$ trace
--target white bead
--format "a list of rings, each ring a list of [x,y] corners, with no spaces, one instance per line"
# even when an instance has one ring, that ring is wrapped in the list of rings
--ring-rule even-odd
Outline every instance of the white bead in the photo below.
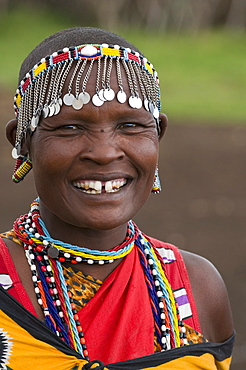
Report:
[[[126,51],[130,53],[131,53],[131,49],[130,48],[126,48]]]
[[[81,49],[80,52],[83,55],[88,56],[92,56],[96,54],[97,54],[98,51],[97,48],[92,45],[87,45]]]
[[[47,255],[45,255],[42,257],[46,260],[48,260],[49,259]]]
[[[155,280],[155,286],[159,286],[160,284],[158,280]]]
[[[162,312],[160,316],[161,318],[162,319],[164,320],[165,318],[165,314],[163,313]]]
[[[109,263],[113,263],[114,261],[115,260],[111,259],[110,258]]]
[[[30,227],[29,230],[30,233],[33,233],[34,231],[34,229]]]
[[[149,254],[149,250],[147,248],[144,250],[145,254]]]
[[[43,303],[41,298],[39,299],[38,300],[39,305],[42,305]]]
[[[157,295],[158,297],[162,297],[163,295],[162,291],[157,291]]]
[[[152,271],[152,275],[157,275],[157,273],[156,269],[153,269]]]
[[[139,57],[139,53],[137,52],[134,54],[138,57]]]
[[[43,245],[46,246],[50,243],[46,240],[43,240]]]
[[[57,294],[58,292],[56,288],[53,289],[54,294]]]
[[[64,316],[62,311],[60,311],[59,314],[60,317],[62,318]]]
[[[34,289],[36,294],[40,293],[40,291],[38,287],[34,287],[36,288]]]
[[[108,48],[108,44],[104,43],[101,45],[103,48]]]
[[[50,277],[50,280],[53,284],[55,282],[55,278],[54,277]]]
[[[148,261],[149,264],[152,265],[153,265],[154,261],[150,258]]]
[[[163,332],[166,331],[167,328],[166,325],[162,325],[161,328],[161,329]]]
[[[32,276],[32,280],[33,282],[37,282],[37,276]]]
[[[42,58],[41,61],[41,63],[45,63],[45,58]]]
[[[70,254],[68,253],[64,253],[64,257],[66,258],[70,258]]]
[[[160,308],[164,308],[164,306],[163,302],[159,302],[159,306]]]
[[[63,51],[64,53],[69,51],[69,48],[65,47],[67,48],[63,48]]]
[[[183,333],[186,333],[186,328],[184,327],[182,327],[181,330]]]
[[[39,233],[35,233],[35,238],[37,238],[37,240],[40,236],[40,234]]]
[[[36,270],[36,266],[35,265],[31,265],[31,270],[34,271]]]
[[[183,342],[186,346],[188,344],[188,340],[185,338],[184,337]]]
[[[61,305],[61,301],[60,300],[56,300],[56,305],[59,306]]]
[[[81,262],[82,260],[82,258],[78,256],[79,257],[77,257],[74,259],[78,262]]]
[[[88,259],[87,262],[89,264],[94,264],[94,261],[92,259]]]
[[[47,271],[50,271],[48,272],[52,271],[52,270],[51,266],[47,266]]]
[[[35,258],[34,254],[30,253],[32,254],[29,254],[30,259],[34,260]]]
[[[98,264],[99,263],[101,265],[103,265],[105,263],[104,260],[99,260]]]
[[[116,44],[117,45],[114,45],[115,50],[116,49],[120,49],[120,46]]]
[[[58,54],[59,53],[55,52],[51,55],[54,57],[58,55]]]
[[[165,344],[166,342],[166,337],[162,337],[161,340],[162,344]]]

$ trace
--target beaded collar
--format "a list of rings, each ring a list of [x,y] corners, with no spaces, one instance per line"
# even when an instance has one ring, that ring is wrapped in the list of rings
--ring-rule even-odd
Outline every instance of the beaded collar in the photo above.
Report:
[[[43,311],[47,325],[63,340],[89,361],[89,356],[82,328],[83,323],[80,323],[72,296],[66,284],[61,263],[65,261],[77,263],[83,260],[90,264],[95,262],[102,265],[129,253],[135,247],[139,251],[140,260],[146,279],[154,321],[155,331],[158,343],[164,351],[187,344],[185,328],[179,317],[178,307],[168,280],[165,274],[165,267],[162,259],[156,249],[140,231],[132,221],[128,221],[128,229],[125,241],[109,251],[101,252],[66,244],[51,238],[39,214],[39,203],[37,199],[31,206],[31,211],[26,215],[20,217],[14,224],[14,229],[17,236],[23,243],[27,259],[30,266],[34,288],[38,302]]]
[[[14,99],[14,106],[18,122],[15,147],[12,154],[15,159],[20,155],[21,142],[28,129],[35,130],[39,122],[41,116],[46,117],[59,114],[62,104],[70,106],[78,110],[91,101],[97,107],[116,98],[121,105],[127,101],[131,108],[140,109],[142,106],[153,115],[159,131],[160,92],[158,76],[152,64],[143,56],[133,50],[116,45],[100,44],[84,44],[79,46],[65,48],[45,57],[30,70],[21,82]],[[96,65],[96,82],[94,95],[90,96],[86,89],[94,65]],[[111,87],[111,75],[113,63],[115,63],[118,86],[118,91],[114,91]],[[126,76],[130,96],[127,97],[122,80],[123,70]],[[64,91],[65,82],[68,81],[68,90]]]

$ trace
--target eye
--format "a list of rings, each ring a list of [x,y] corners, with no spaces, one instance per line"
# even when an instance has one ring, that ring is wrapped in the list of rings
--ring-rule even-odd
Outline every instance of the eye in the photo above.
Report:
[[[66,124],[68,125],[63,125],[58,127],[57,129],[59,130],[70,131],[75,131],[77,130],[82,131],[83,129],[84,128],[80,125],[74,124]]]

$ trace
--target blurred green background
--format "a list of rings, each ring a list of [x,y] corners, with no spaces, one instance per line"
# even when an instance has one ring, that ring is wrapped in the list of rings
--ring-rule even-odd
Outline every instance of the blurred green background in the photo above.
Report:
[[[2,231],[10,229],[14,219],[29,209],[29,205],[36,195],[31,173],[20,185],[13,184],[10,179],[14,164],[10,156],[11,149],[5,138],[4,129],[6,122],[14,116],[12,105],[14,92],[17,87],[18,72],[20,65],[27,54],[47,36],[62,29],[77,26],[91,26],[100,27],[121,34],[138,47],[154,65],[159,74],[162,93],[162,110],[169,115],[169,128],[161,145],[160,162],[159,166],[163,190],[158,196],[152,196],[136,218],[137,223],[147,234],[172,243],[184,249],[201,255],[212,261],[221,273],[226,283],[231,301],[237,335],[232,370],[246,370],[246,339],[245,335],[246,319],[245,265],[246,257],[246,177],[245,173],[246,139],[246,0],[59,0],[0,0],[0,44],[1,48],[0,67],[0,136],[1,162],[0,167],[1,201],[0,223]]]
[[[246,120],[245,98],[246,74],[246,35],[245,31],[246,23],[246,2],[238,1],[220,0],[205,1],[199,0],[167,1],[163,0],[149,1],[108,0],[94,1],[79,0],[70,2],[53,0],[39,2],[34,0],[21,2],[12,0],[0,0],[0,43],[1,47],[0,70],[0,88],[14,91],[16,87],[18,70],[21,62],[30,51],[34,47],[47,36],[61,29],[79,25],[89,25],[102,27],[121,34],[139,47],[154,65],[159,74],[162,90],[162,110],[167,113],[173,122],[204,124],[244,124]]]

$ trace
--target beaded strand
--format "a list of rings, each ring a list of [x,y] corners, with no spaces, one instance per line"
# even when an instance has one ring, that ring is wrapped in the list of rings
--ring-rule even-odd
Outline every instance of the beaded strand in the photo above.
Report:
[[[86,249],[88,264],[88,257],[97,258],[99,265],[102,258],[105,264],[107,254],[112,259],[112,251],[115,259],[121,254],[125,247],[129,254],[133,247],[137,247],[142,265],[149,294],[157,340],[163,351],[187,344],[186,330],[179,317],[178,307],[171,288],[165,274],[165,266],[163,260],[156,249],[140,231],[132,221],[128,222],[127,236],[124,242],[111,250],[105,252],[101,255],[82,247],[67,245],[65,249],[69,249],[69,253],[65,250],[53,257],[48,253],[48,248],[56,248],[64,243],[52,239],[39,214],[39,203],[37,199],[31,206],[30,212],[16,220],[14,224],[14,230],[18,238],[23,242],[27,259],[31,270],[33,283],[38,302],[44,314],[47,325],[63,340],[89,361],[89,356],[82,328],[74,302],[65,280],[61,263],[67,261],[78,263],[77,256],[81,249]]]

